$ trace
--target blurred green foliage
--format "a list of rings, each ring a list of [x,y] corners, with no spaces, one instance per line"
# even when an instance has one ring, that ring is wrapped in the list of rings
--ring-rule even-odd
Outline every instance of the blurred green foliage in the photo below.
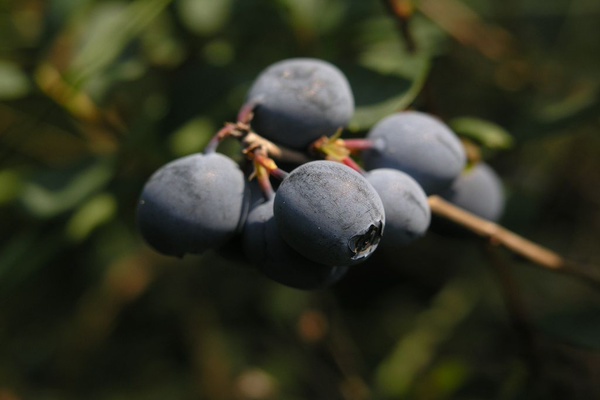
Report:
[[[471,238],[444,237],[433,233],[406,249],[378,254],[328,291],[305,293],[276,285],[240,263],[212,252],[180,260],[159,256],[143,244],[134,225],[135,204],[143,183],[155,169],[174,158],[200,150],[223,122],[233,120],[253,77],[272,62],[288,57],[317,57],[333,62],[348,75],[358,107],[345,136],[361,136],[379,117],[409,107],[433,113],[451,123],[460,134],[496,151],[483,153],[504,179],[509,199],[503,225],[572,258],[597,264],[600,259],[600,6],[596,0],[536,0],[495,2],[490,0],[425,0],[409,2],[415,9],[407,24],[417,51],[409,52],[397,21],[378,0],[47,0],[3,0],[0,11],[0,399],[432,399],[600,399],[600,294],[584,282],[547,272]],[[239,159],[239,145],[227,141],[219,150]]]

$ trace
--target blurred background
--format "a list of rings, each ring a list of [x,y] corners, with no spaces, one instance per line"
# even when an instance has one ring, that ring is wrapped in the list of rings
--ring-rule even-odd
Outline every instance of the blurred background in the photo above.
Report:
[[[419,1],[337,0],[1,0],[0,13],[0,399],[580,399],[600,398],[600,292],[587,281],[547,271],[470,236],[431,233],[409,247],[376,255],[329,290],[305,293],[271,282],[233,257],[226,260],[214,252],[177,259],[160,256],[143,243],[133,223],[136,201],[144,183],[153,171],[172,159],[200,150],[225,121],[233,121],[248,88],[261,69],[280,59],[303,56],[326,59],[345,71],[355,94],[357,113],[344,135],[359,138],[377,120],[395,110],[409,107],[436,114],[482,147],[482,155],[502,177],[508,199],[502,225],[575,260],[600,266],[600,3],[595,0],[423,0]],[[226,141],[218,150],[238,159],[239,145]]]

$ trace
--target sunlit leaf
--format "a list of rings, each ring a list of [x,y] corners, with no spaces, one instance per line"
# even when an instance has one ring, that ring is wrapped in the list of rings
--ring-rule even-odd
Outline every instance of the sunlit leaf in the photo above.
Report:
[[[325,33],[338,25],[345,12],[344,2],[339,0],[305,0],[301,1],[295,0],[278,0],[285,10],[285,14],[301,41],[318,33]]]
[[[92,164],[65,171],[50,171],[40,174],[37,178],[25,184],[21,196],[23,204],[29,212],[41,218],[48,218],[68,210],[78,205],[96,191],[102,188],[109,181],[113,174],[113,163],[109,160],[102,159]]]
[[[67,224],[66,229],[66,233],[68,237],[75,241],[80,241],[84,239],[94,230],[101,225],[109,221],[114,217],[117,207],[116,200],[113,195],[106,193],[102,193],[95,196],[80,206],[76,212],[72,215]]]
[[[459,136],[463,136],[473,140],[485,147],[492,149],[503,149],[510,148],[513,143],[513,138],[505,129],[494,123],[486,120],[472,117],[460,117],[449,120],[449,125]]]
[[[208,63],[217,66],[223,66],[228,64],[234,59],[235,51],[232,45],[228,41],[220,40],[215,40],[207,43],[203,50],[204,57]]]
[[[594,81],[583,81],[573,87],[559,99],[540,99],[540,104],[535,105],[533,110],[536,117],[543,122],[554,122],[563,119],[572,117],[588,109],[599,102],[600,90],[600,84]]]
[[[448,282],[444,288],[436,296],[430,308],[422,312],[420,316],[415,320],[413,329],[399,339],[395,346],[377,368],[376,377],[378,388],[384,394],[397,398],[405,396],[416,378],[425,369],[432,360],[438,346],[449,337],[459,324],[471,313],[481,293],[470,283],[461,278]]]
[[[132,39],[141,33],[164,9],[172,0],[136,0],[122,8],[118,4],[102,4],[104,8],[98,9],[98,15],[96,15],[95,31],[90,31],[86,41],[72,63],[70,68],[71,74],[70,78],[76,83],[81,83],[98,73],[112,63],[122,52]]]
[[[433,369],[429,372],[427,383],[431,392],[432,392],[439,398],[448,397],[461,387],[461,386],[469,376],[470,373],[468,364],[464,361],[459,359],[446,359],[437,362]]]
[[[22,97],[28,94],[30,89],[30,81],[24,72],[15,64],[5,61],[0,61],[0,100],[14,99]]]
[[[0,205],[2,205],[10,202],[18,196],[19,192],[22,187],[22,183],[21,178],[17,172],[10,170],[0,170]]]
[[[264,304],[265,309],[273,320],[281,320],[294,321],[309,305],[310,296],[306,293],[277,284],[269,285],[270,290],[267,297],[269,301]]]
[[[228,21],[231,10],[231,0],[221,0],[217,1],[211,0],[177,0],[176,7],[180,16],[187,29],[201,35],[207,35],[215,32],[223,28]]]
[[[141,35],[141,40],[145,56],[148,61],[153,64],[172,67],[180,64],[184,59],[187,50],[182,42],[178,40],[172,20],[164,14],[160,14]]]
[[[175,155],[180,156],[202,151],[204,147],[216,132],[217,128],[213,122],[208,117],[198,117],[188,122],[171,135],[169,142],[171,150]]]

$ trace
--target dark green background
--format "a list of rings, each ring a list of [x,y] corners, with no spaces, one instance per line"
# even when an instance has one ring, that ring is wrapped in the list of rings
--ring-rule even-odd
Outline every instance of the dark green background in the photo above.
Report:
[[[373,257],[328,291],[302,292],[275,284],[236,260],[227,261],[213,252],[178,260],[157,255],[141,241],[134,224],[135,202],[144,182],[154,170],[174,158],[200,150],[222,123],[233,119],[253,78],[270,63],[289,57],[318,57],[336,64],[348,75],[359,108],[346,137],[360,137],[373,122],[395,109],[409,107],[433,113],[451,123],[457,117],[479,118],[496,125],[482,127],[467,119],[467,130],[488,142],[502,137],[502,128],[513,136],[512,147],[483,150],[486,158],[502,177],[508,195],[503,225],[572,259],[600,264],[600,5],[596,0],[420,1],[409,25],[418,51],[409,55],[394,20],[379,0],[138,0],[134,1],[2,0],[0,8],[0,399],[478,399],[600,399],[600,295],[589,283],[540,269],[521,259],[474,239],[431,234],[409,247]],[[457,20],[462,4],[475,13],[471,23]],[[219,150],[238,158],[238,144],[226,141]],[[489,53],[500,43],[500,53]]]

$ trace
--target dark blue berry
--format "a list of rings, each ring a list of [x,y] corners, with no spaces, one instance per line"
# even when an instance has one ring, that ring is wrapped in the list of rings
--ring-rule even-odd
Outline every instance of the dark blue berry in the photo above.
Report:
[[[376,191],[364,177],[345,165],[330,161],[314,161],[302,165],[291,172],[289,176],[282,182],[275,195],[274,208],[275,219],[281,235],[288,244],[303,255],[315,262],[331,266],[340,265],[351,265],[366,260],[376,248],[382,235],[385,219],[383,205]]]
[[[246,181],[242,172],[234,161],[227,157],[218,153],[210,154],[195,154],[178,159],[167,164],[155,172],[145,184],[139,200],[137,212],[137,224],[144,239],[159,252],[169,255],[182,256],[186,253],[201,253],[208,249],[222,245],[242,226],[247,210],[248,199]]]
[[[482,218],[492,221],[497,221],[501,216],[504,206],[504,193],[501,180],[491,167],[485,163],[479,162],[459,176],[454,182],[450,188],[441,194],[442,197],[454,204]]]
[[[428,114],[412,111],[394,113],[380,121],[370,130],[367,137],[373,141],[373,148],[365,151],[363,157],[365,167],[369,170],[377,168],[389,168],[401,170],[415,179],[422,187],[427,194],[436,194],[448,188],[458,176],[464,167],[466,160],[465,151],[457,136],[441,121]]]
[[[252,126],[257,133],[279,144],[298,149],[303,149],[321,136],[329,136],[335,133],[337,129],[347,124],[354,113],[354,99],[347,79],[339,69],[331,64],[322,60],[303,58],[282,60],[272,65],[260,74],[250,89],[246,101],[256,101],[259,105],[255,108]]]
[[[324,288],[329,286],[338,281],[346,272],[348,267],[328,266],[311,261],[296,251],[285,242],[279,233],[273,214],[273,199],[258,205],[249,212],[243,232],[243,240],[244,252],[249,260],[266,276],[282,284],[299,289],[308,290]]]
[[[375,169],[370,171],[365,175],[368,181],[373,185],[380,197],[384,207],[386,219],[385,234],[381,242],[381,246],[390,247],[406,244],[424,235],[430,223],[431,214],[426,194],[417,182],[408,175],[398,170],[390,169]]]

